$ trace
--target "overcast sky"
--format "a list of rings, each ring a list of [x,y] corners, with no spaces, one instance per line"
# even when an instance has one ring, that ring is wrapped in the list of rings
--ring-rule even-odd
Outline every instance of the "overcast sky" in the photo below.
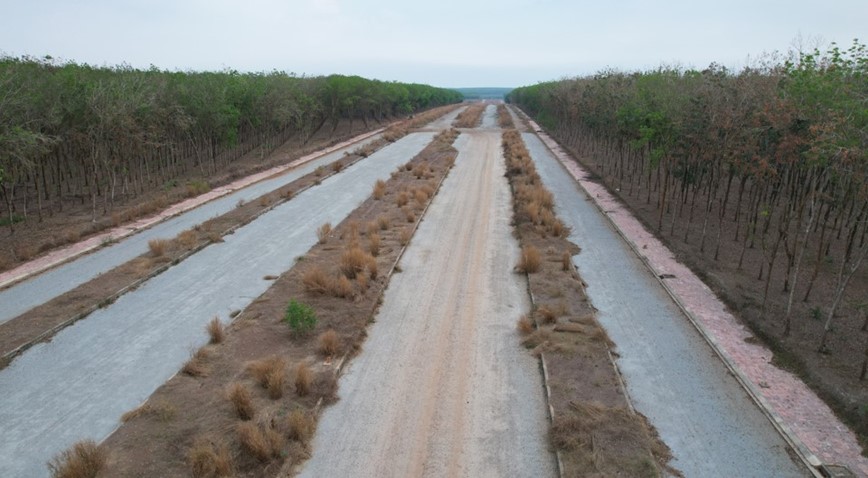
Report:
[[[868,0],[786,0],[688,0],[666,1],[608,0],[427,0],[148,0],[0,0],[0,51],[8,55],[50,56],[98,65],[126,63],[143,69],[153,64],[162,69],[267,71],[275,69],[311,75],[337,73],[450,87],[473,86],[518,86],[569,76],[588,74],[610,67],[625,70],[653,68],[663,63],[702,68],[712,62],[738,68],[764,52],[787,51],[800,36],[809,47],[818,40],[849,45],[855,37],[868,42]]]

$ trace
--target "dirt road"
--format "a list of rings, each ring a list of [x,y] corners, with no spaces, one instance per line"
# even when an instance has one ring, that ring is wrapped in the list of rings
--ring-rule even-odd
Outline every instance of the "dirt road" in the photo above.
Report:
[[[315,228],[324,222],[338,223],[370,195],[375,180],[383,179],[427,145],[435,133],[412,133],[292,199],[226,237],[224,243],[211,245],[102,309],[57,334],[50,343],[35,345],[0,373],[0,422],[3,431],[0,441],[0,477],[38,477],[47,475],[45,461],[77,440],[88,438],[101,440],[115,428],[122,413],[137,406],[180,368],[192,350],[206,342],[204,326],[215,314],[225,320],[230,312],[242,308],[270,286],[263,276],[283,273],[316,242]]]
[[[558,215],[573,230],[569,239],[584,249],[574,259],[584,280],[588,283],[587,293],[598,311],[598,318],[617,347],[619,366],[626,380],[627,389],[637,410],[646,415],[674,454],[673,466],[689,477],[776,477],[807,476],[807,471],[791,459],[784,441],[673,302],[659,283],[589,200],[575,182],[535,135],[524,132],[523,137],[546,187],[554,193]]]
[[[537,360],[520,347],[515,329],[516,320],[529,309],[525,282],[511,271],[519,251],[511,232],[511,201],[502,159],[500,131],[475,131],[464,132],[454,145],[460,152],[455,166],[431,206],[401,262],[402,272],[393,276],[375,323],[371,327],[362,353],[354,359],[340,382],[341,401],[324,412],[315,440],[313,457],[303,468],[301,476],[357,476],[362,477],[403,476],[554,476],[554,458],[548,450],[546,408]]]

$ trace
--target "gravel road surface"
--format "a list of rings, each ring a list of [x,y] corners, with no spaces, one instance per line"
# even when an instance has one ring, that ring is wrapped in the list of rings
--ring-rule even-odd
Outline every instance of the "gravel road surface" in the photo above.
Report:
[[[338,223],[370,195],[376,179],[388,179],[391,172],[421,151],[431,140],[435,133],[413,133],[377,152],[269,212],[225,238],[225,243],[211,245],[97,312],[58,333],[51,342],[35,345],[0,373],[0,425],[0,477],[47,477],[46,461],[77,440],[88,438],[100,441],[116,427],[121,414],[137,406],[179,369],[193,349],[206,343],[205,324],[216,314],[225,319],[231,311],[243,308],[271,285],[262,276],[284,272],[316,242],[315,228],[325,222]]]
[[[545,185],[554,193],[558,216],[572,229],[571,240],[583,249],[573,260],[588,286],[587,292],[594,306],[599,309],[598,317],[617,347],[619,366],[636,409],[648,417],[674,455],[673,465],[688,477],[776,477],[809,476],[808,472],[790,458],[784,441],[673,302],[662,287],[586,196],[584,192],[534,134],[524,132],[523,137]]]
[[[112,269],[148,251],[148,241],[157,238],[172,238],[181,232],[216,216],[221,215],[235,208],[239,201],[249,201],[285,185],[313,171],[321,165],[327,165],[343,157],[344,152],[353,150],[380,137],[376,135],[366,140],[309,162],[280,176],[259,182],[160,223],[108,246],[47,271],[30,279],[0,291],[0,324],[7,321],[92,279],[102,273]]]
[[[378,315],[359,356],[353,360],[340,381],[340,401],[325,411],[314,439],[314,452],[300,476],[407,477],[411,476],[522,477],[555,476],[554,458],[548,449],[546,407],[538,361],[520,346],[514,324],[530,308],[525,282],[511,271],[518,257],[518,246],[511,233],[511,200],[500,145],[500,132],[464,132],[455,143],[460,155],[401,261],[402,272],[393,276]]]

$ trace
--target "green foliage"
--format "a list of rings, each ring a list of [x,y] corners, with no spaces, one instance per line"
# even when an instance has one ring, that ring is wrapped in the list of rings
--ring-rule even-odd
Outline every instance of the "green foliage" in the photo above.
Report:
[[[317,323],[317,319],[314,310],[309,306],[293,299],[289,303],[285,313],[284,320],[289,326],[293,333],[297,335],[302,335],[313,331]]]

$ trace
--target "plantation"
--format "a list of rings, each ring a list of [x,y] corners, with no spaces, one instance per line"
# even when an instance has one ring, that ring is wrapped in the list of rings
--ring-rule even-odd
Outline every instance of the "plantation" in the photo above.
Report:
[[[867,430],[864,414],[868,327],[865,313],[867,284],[865,260],[868,250],[868,50],[857,41],[849,48],[802,54],[789,61],[747,68],[737,73],[715,65],[701,71],[665,68],[637,73],[604,72],[591,77],[569,79],[516,89],[507,98],[522,107],[603,180],[637,215],[728,300],[729,304],[776,350],[778,363],[801,371],[841,414],[847,415],[865,434]]]

